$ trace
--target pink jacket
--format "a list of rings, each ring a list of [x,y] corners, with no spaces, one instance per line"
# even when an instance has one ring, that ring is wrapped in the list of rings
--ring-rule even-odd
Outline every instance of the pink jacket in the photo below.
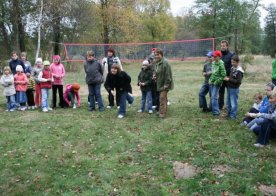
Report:
[[[15,74],[14,77],[14,82],[16,91],[22,91],[26,92],[28,85],[28,79],[26,75],[24,74],[26,73],[22,73],[18,74]]]
[[[63,64],[60,63],[60,59],[59,55],[56,55],[52,58],[55,59],[59,59],[59,63],[55,64],[57,63],[52,63],[50,66],[50,68],[52,75],[54,79],[54,80],[53,84],[56,85],[63,85],[63,79],[65,75],[65,70]]]
[[[67,84],[66,87],[66,89],[63,95],[64,99],[69,106],[70,104],[70,100],[69,102],[68,95],[70,91],[71,93],[72,85],[73,84]],[[75,93],[74,94],[75,97],[76,95],[77,101],[78,106],[80,106],[80,97],[79,92]]]

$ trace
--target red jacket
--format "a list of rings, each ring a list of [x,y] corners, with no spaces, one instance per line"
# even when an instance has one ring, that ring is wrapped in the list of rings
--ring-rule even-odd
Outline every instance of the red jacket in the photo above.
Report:
[[[44,80],[51,79],[52,79],[52,74],[50,70],[46,70],[44,69],[40,72],[42,72],[42,78],[40,79],[46,79]],[[52,85],[52,81],[45,81],[41,80],[40,83],[40,87],[42,88],[51,89]]]

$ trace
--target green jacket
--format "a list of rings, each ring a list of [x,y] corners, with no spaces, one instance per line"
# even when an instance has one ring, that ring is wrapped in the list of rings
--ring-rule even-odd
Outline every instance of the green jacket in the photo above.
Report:
[[[276,60],[273,60],[272,63],[272,79],[276,79]]]
[[[209,83],[215,85],[221,85],[223,82],[226,75],[226,71],[224,66],[224,62],[221,60],[217,63],[214,61],[213,60],[212,67],[212,74],[209,80]]]
[[[138,83],[137,83],[139,87],[139,83],[142,82],[140,83],[145,83],[145,86],[140,86],[141,91],[150,91],[152,88],[152,83],[153,71],[151,67],[152,66],[150,66],[145,69],[142,68],[140,73],[139,74],[138,79]]]
[[[162,58],[161,60],[155,63],[155,71],[156,79],[157,91],[168,91],[173,89],[174,85],[172,76],[172,72],[171,67],[166,59]]]

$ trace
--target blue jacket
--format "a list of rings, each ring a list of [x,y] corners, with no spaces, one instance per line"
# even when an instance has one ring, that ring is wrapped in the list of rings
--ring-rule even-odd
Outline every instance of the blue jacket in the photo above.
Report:
[[[26,69],[24,64],[21,60],[17,59],[18,60],[11,60],[9,63],[10,68],[14,76],[16,73],[16,67],[17,65],[21,65],[24,71],[25,74]]]
[[[269,110],[271,106],[269,102],[269,100],[267,96],[265,96],[262,101],[260,107],[259,105],[259,109],[258,109],[260,113],[268,113]]]

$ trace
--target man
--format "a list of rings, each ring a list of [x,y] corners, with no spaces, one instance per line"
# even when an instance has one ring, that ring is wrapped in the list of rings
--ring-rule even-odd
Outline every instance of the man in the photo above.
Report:
[[[233,52],[229,51],[229,44],[227,40],[222,40],[221,43],[221,51],[222,55],[221,59],[224,63],[224,65],[226,72],[226,76],[229,77],[230,75],[230,71],[232,66],[231,63],[231,59],[234,54]],[[219,101],[218,99],[219,105],[219,109],[222,109],[224,105],[224,97],[226,85],[226,82],[224,81],[221,86],[219,92]]]
[[[159,98],[160,105],[159,106],[159,116],[160,118],[164,118],[166,114],[167,110],[167,97],[168,91],[173,89],[174,85],[172,75],[171,67],[168,62],[163,56],[163,51],[159,49],[157,49],[155,53],[155,61],[156,59],[155,65],[153,79],[156,80],[157,91],[160,93]]]

